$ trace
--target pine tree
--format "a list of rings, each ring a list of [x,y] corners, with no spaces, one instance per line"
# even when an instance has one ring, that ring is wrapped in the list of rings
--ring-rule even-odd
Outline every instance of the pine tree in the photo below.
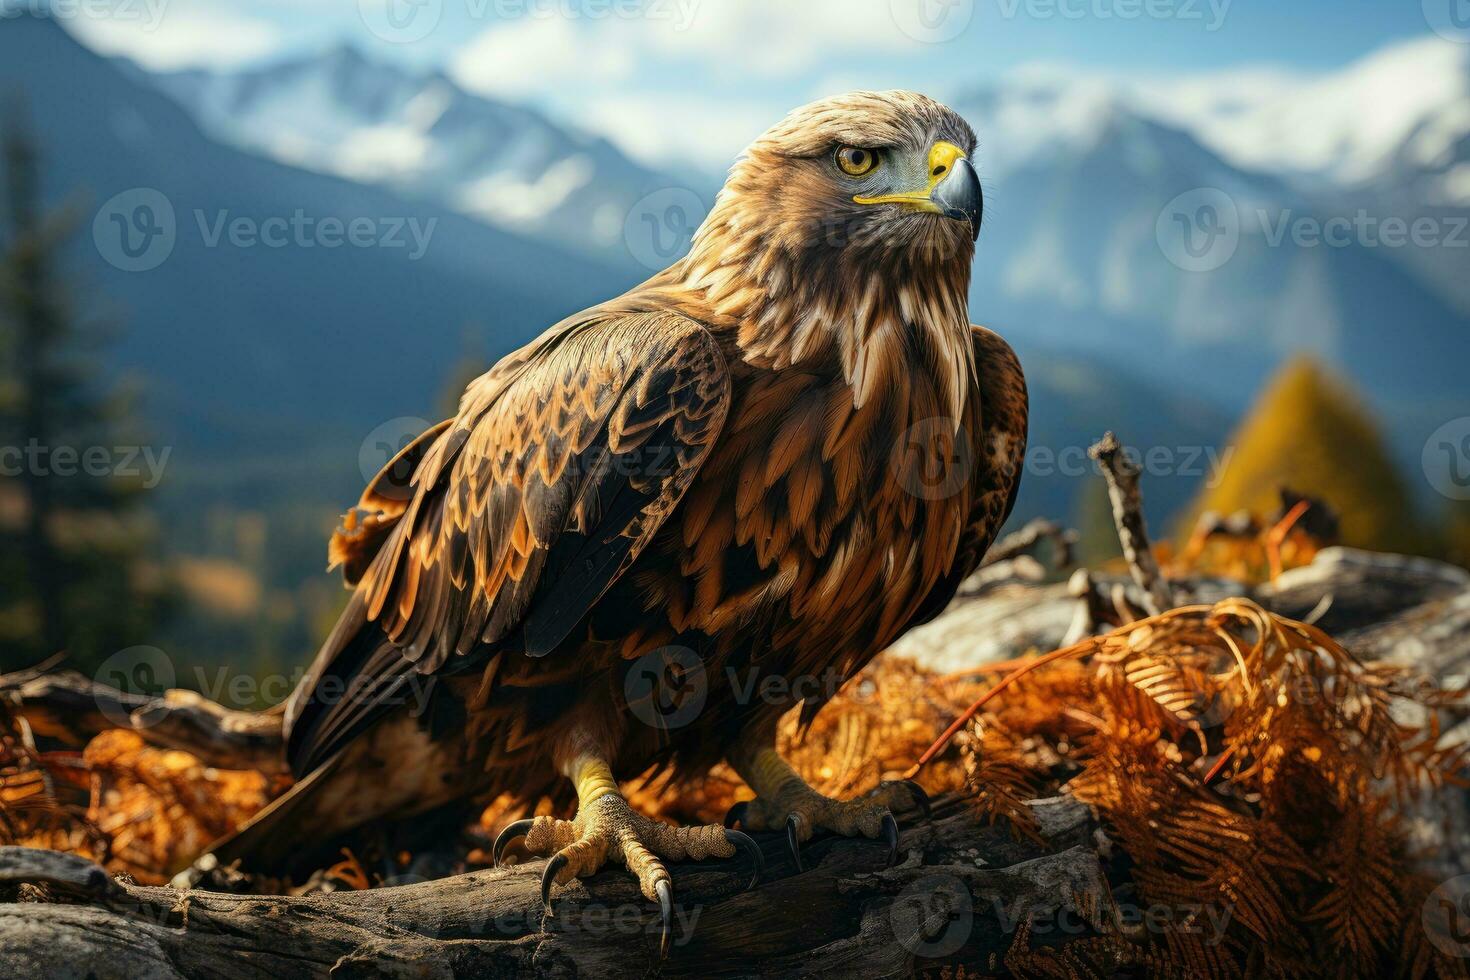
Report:
[[[1230,443],[1234,450],[1217,485],[1204,491],[1190,519],[1207,510],[1228,514],[1244,508],[1263,517],[1273,514],[1280,506],[1279,490],[1284,486],[1327,502],[1341,514],[1342,544],[1378,550],[1418,551],[1424,544],[1408,492],[1368,412],[1342,382],[1334,379],[1312,360],[1302,356],[1286,364],[1270,382]]]
[[[0,122],[0,155],[4,179],[0,210],[0,470],[5,481],[0,493],[0,601],[0,669],[28,665],[65,650],[74,666],[86,670],[114,651],[144,641],[168,602],[162,574],[142,560],[152,527],[136,506],[141,480],[117,474],[118,466],[96,464],[104,452],[112,460],[129,419],[126,398],[99,385],[86,355],[99,333],[76,317],[60,274],[60,254],[76,223],[69,213],[43,213],[38,154],[23,112],[12,105]]]

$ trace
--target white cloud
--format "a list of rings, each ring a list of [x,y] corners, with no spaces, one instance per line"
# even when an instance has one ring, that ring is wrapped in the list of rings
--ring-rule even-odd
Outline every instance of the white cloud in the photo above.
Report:
[[[64,19],[63,24],[83,43],[101,54],[126,56],[151,69],[166,70],[198,66],[221,67],[249,61],[270,53],[280,46],[282,38],[277,27],[267,22],[200,7],[182,8],[161,0],[136,5],[139,10],[156,11],[157,16],[121,17],[80,16]]]
[[[676,161],[691,161],[710,172],[722,174],[751,140],[779,119],[784,110],[752,102],[736,103],[660,94],[614,95],[590,99],[580,124],[601,130],[624,150],[650,167],[669,172]]]
[[[567,18],[528,17],[488,29],[462,47],[451,60],[450,73],[467,88],[488,94],[516,98],[545,93],[549,87],[609,84],[627,79],[636,65],[631,51],[613,42],[606,33],[593,32]]]
[[[563,8],[550,0],[532,0],[520,19],[491,26],[463,46],[450,62],[450,74],[465,87],[489,95],[518,99],[543,98],[574,115],[581,126],[603,134],[646,163],[667,168],[672,160],[684,159],[722,172],[749,141],[794,107],[785,99],[731,101],[732,83],[785,79],[814,70],[835,55],[917,52],[924,47],[898,29],[886,0],[672,0],[644,6],[642,16],[573,17],[551,15]],[[671,94],[669,79],[684,77],[720,84],[721,95]],[[562,93],[579,93],[575,102],[561,97]]]
[[[647,48],[664,55],[711,59],[736,71],[777,78],[815,67],[819,59],[837,53],[868,53],[917,51],[922,45],[899,29],[887,0],[694,0],[693,13],[682,30],[677,22],[650,18],[637,22],[644,26]]]

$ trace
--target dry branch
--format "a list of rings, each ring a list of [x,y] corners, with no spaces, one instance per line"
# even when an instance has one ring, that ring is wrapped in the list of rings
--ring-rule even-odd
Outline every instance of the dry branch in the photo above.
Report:
[[[1113,432],[1108,431],[1101,440],[1089,449],[1089,455],[1100,464],[1108,486],[1109,496],[1123,551],[1135,581],[1144,592],[1146,612],[1150,615],[1156,615],[1172,607],[1174,603],[1168,586],[1152,553],[1143,512],[1138,480],[1140,471],[1128,458]]]
[[[538,879],[544,862],[465,874],[428,882],[297,898],[236,895],[137,886],[113,880],[98,866],[65,853],[0,847],[0,896],[13,903],[0,905],[0,975],[97,978],[184,977],[263,980],[317,976],[644,976],[657,968],[657,910],[638,895],[633,880],[617,867],[556,893],[553,917],[541,916]],[[903,829],[897,866],[883,869],[884,847],[876,842],[822,837],[803,850],[808,870],[798,875],[777,835],[760,835],[768,872],[759,889],[742,892],[749,871],[735,862],[673,865],[676,893],[675,946],[661,970],[663,976],[761,975],[766,977],[899,976],[947,966],[991,973],[1019,941],[1022,920],[1070,923],[1066,935],[1032,934],[1024,943],[1038,946],[1087,934],[1087,918],[1106,906],[1107,887],[1092,847],[1095,827],[1085,806],[1059,799],[1032,804],[1049,847],[1015,840],[1006,827],[981,827],[967,804],[941,799],[932,818]]]
[[[0,675],[0,703],[26,718],[39,734],[72,746],[84,745],[103,731],[129,726],[154,745],[188,751],[210,766],[275,773],[284,771],[280,709],[262,712],[231,710],[188,690],[174,689],[157,698],[124,692],[73,671],[42,672],[38,669]]]

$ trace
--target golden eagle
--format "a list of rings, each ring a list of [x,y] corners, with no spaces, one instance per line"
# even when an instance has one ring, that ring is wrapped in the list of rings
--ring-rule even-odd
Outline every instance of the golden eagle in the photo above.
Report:
[[[748,829],[786,828],[793,852],[817,829],[897,840],[890,806],[911,803],[909,783],[890,783],[858,802],[828,800],[804,783],[773,749],[778,717],[799,702],[808,720],[834,689],[800,679],[851,676],[909,628],[938,614],[980,560],[1013,505],[1024,453],[1028,401],[1021,368],[1005,341],[968,321],[967,290],[982,207],[971,128],[952,110],[916,93],[857,92],[801,107],[757,139],[737,163],[683,260],[619,297],[563,320],[469,385],[456,416],[422,434],[370,484],[329,545],[354,593],[286,710],[287,757],[299,783],[213,852],[261,870],[281,870],[314,847],[372,819],[407,817],[466,797],[577,798],[575,820],[538,817],[513,826],[531,853],[550,857],[542,887],[591,874],[609,859],[625,864],[668,918],[672,885],[661,860],[733,856],[749,839],[724,827],[673,827],[633,812],[618,784],[660,766],[685,779],[726,758],[758,795],[730,815]],[[631,696],[651,658],[699,684],[698,711],[669,725]]]

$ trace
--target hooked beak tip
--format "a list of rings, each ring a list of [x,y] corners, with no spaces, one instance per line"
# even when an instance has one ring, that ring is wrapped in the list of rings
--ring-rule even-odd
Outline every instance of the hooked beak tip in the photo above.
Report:
[[[951,171],[933,190],[931,199],[947,217],[966,221],[970,224],[972,241],[978,239],[983,209],[983,197],[978,176],[968,160],[962,157],[954,162]]]

